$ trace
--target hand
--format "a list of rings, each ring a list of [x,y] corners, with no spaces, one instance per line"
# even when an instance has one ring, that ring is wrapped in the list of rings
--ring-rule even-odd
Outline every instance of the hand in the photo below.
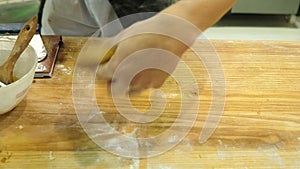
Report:
[[[116,44],[118,44],[114,54],[107,63],[100,65],[97,74],[102,77],[107,78],[111,83],[112,87],[115,87],[117,94],[127,94],[132,91],[137,92],[151,88],[158,88],[162,86],[165,81],[175,69],[178,62],[179,62],[180,58],[185,51],[193,42],[199,34],[199,30],[180,19],[176,18],[172,21],[169,16],[163,15],[159,15],[135,24],[123,31],[113,39]],[[182,31],[186,31],[188,36],[184,36],[183,40],[179,41],[178,38],[184,34]],[[171,31],[173,25],[177,27]]]

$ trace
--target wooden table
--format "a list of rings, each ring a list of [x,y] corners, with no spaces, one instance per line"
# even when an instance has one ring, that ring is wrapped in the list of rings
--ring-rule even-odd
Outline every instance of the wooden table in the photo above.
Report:
[[[103,150],[89,138],[82,128],[76,115],[72,98],[72,81],[76,59],[86,39],[82,38],[63,37],[64,44],[59,53],[53,77],[49,79],[35,79],[26,98],[12,111],[0,117],[0,168],[156,168],[257,168],[300,168],[300,42],[264,41],[212,41],[222,63],[226,80],[226,100],[223,116],[216,130],[207,142],[199,144],[198,140],[201,129],[209,111],[212,91],[210,78],[203,64],[194,61],[193,52],[189,51],[183,57],[196,75],[200,91],[200,107],[196,121],[192,129],[182,142],[167,152],[155,157],[140,159],[123,158]],[[170,104],[165,114],[148,127],[148,133],[138,132],[134,135],[152,135],[162,132],[171,125],[173,117],[177,118],[174,104],[179,102],[178,90],[171,79],[162,87]],[[106,91],[106,84],[104,80],[98,79],[95,88],[97,95],[97,102],[102,105],[102,110],[107,112],[106,119],[112,124],[117,125],[119,130],[129,133],[139,126],[130,122],[122,123],[109,95]],[[146,93],[139,97],[134,98],[132,102],[138,109],[145,109],[149,106]]]

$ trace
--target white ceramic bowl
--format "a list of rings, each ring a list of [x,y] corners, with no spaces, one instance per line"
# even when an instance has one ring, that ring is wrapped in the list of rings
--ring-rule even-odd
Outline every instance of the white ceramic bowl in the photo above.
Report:
[[[36,54],[34,50],[31,46],[28,46],[22,54],[15,65],[14,70],[14,75],[18,80],[4,87],[0,87],[0,114],[3,114],[10,111],[14,108],[23,100],[27,93],[29,88],[32,83],[34,76],[35,71],[37,64],[37,58]],[[7,59],[13,47],[14,43],[14,41],[6,40],[0,40],[0,65],[2,65]]]

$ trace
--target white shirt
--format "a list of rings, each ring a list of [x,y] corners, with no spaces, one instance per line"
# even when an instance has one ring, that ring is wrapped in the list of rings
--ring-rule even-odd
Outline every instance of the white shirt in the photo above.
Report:
[[[111,36],[123,30],[123,26],[118,20],[117,16],[108,0],[46,0],[43,12],[42,19],[42,24],[41,33],[44,35],[53,35],[76,36]],[[112,23],[114,24],[109,24],[109,28],[105,29],[106,31],[100,30],[108,23]]]

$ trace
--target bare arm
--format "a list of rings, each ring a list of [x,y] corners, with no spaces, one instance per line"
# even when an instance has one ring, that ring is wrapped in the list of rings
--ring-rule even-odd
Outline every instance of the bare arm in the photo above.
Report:
[[[214,24],[228,11],[229,11],[237,1],[238,0],[182,0],[178,2],[162,11],[162,13],[164,13],[174,15],[182,18],[187,20],[198,27],[199,29],[203,31]]]

